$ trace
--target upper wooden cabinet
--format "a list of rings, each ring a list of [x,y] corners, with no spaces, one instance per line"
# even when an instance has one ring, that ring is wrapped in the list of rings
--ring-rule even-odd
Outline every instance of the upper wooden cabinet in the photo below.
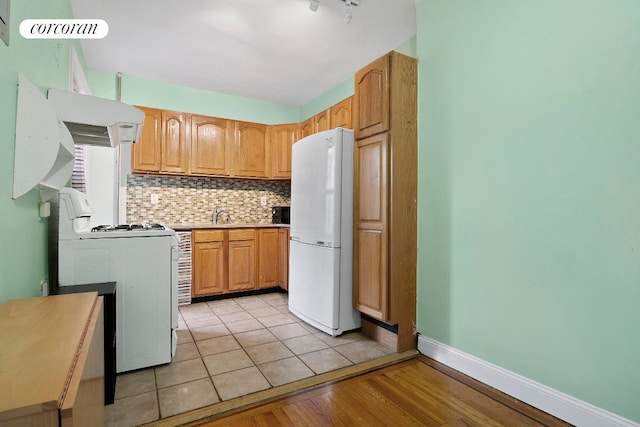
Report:
[[[227,176],[231,173],[233,157],[234,135],[234,122],[229,120],[206,116],[196,115],[191,115],[191,153],[190,170],[193,175],[208,175]]]
[[[300,132],[299,139],[301,139],[315,133],[314,126],[314,117],[311,117],[300,124]]]
[[[356,73],[354,124],[356,140],[354,158],[354,306],[359,310],[383,322],[397,326],[395,350],[402,351],[415,348],[416,340],[413,330],[415,323],[416,288],[417,182],[417,66],[415,58],[392,52]]]
[[[314,133],[325,131],[330,129],[330,117],[329,108],[317,114],[313,117],[314,129]]]
[[[139,140],[134,144],[132,144],[132,172],[159,172],[161,160],[161,148],[160,143],[162,135],[162,110],[145,107],[136,107],[145,113],[144,125]]]
[[[161,167],[159,171],[172,174],[185,174],[189,172],[189,167],[190,129],[189,114],[170,111],[162,111]]]
[[[298,124],[284,124],[278,125],[270,126],[271,160],[271,177],[278,178],[291,179],[292,146],[298,139]]]
[[[354,122],[356,126],[354,130],[356,140],[362,138],[389,130],[389,106],[390,94],[389,78],[391,58],[391,53],[382,57],[360,70],[355,75],[355,96]]]
[[[132,172],[151,172],[173,174],[187,174],[189,170],[189,153],[190,131],[189,114],[143,107],[137,107],[145,113],[144,125],[140,139],[132,148]]]
[[[261,179],[291,179],[291,148],[296,141],[312,134],[337,127],[352,128],[352,99],[348,98],[300,123],[271,125],[231,120],[194,114],[190,114],[144,107],[136,107],[145,112],[145,120],[140,140],[132,147],[132,172],[221,177],[231,177]]]
[[[333,129],[337,127],[352,129],[352,97],[349,97],[329,108],[330,117],[330,129]]]
[[[237,121],[235,129],[234,166],[234,175],[241,177],[249,177],[266,178],[269,174],[269,147],[267,129],[267,125]]]

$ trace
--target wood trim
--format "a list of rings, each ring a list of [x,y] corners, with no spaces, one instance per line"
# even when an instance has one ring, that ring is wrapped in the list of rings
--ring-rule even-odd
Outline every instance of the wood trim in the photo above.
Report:
[[[390,331],[383,328],[368,320],[363,318],[361,321],[361,332],[366,336],[378,342],[393,351],[397,351],[398,345],[398,335]]]
[[[388,234],[389,238],[389,281],[394,290],[391,294],[391,311],[398,326],[399,351],[416,348],[415,324],[416,316],[417,217],[417,61],[413,58],[392,51],[389,58],[391,75],[390,84],[391,133],[389,147],[389,174],[390,178]]]
[[[174,426],[178,425],[195,426],[201,424],[205,418],[214,419],[258,406],[295,393],[309,390],[339,381],[360,375],[413,358],[418,354],[415,350],[393,354],[340,369],[298,381],[222,402],[203,408],[150,423],[146,426]]]
[[[517,399],[540,410],[578,426],[621,427],[637,427],[638,424],[532,380],[520,375],[422,335],[420,335],[418,341],[418,347],[421,353],[454,372],[459,372],[479,384],[506,394],[511,399]]]
[[[465,376],[451,372],[440,372],[438,363],[422,356],[417,356],[409,360],[400,362],[337,383],[325,385],[232,414],[215,417],[201,421],[200,425],[207,427],[237,425],[296,425],[301,424],[318,426],[331,425],[418,425],[432,426],[453,425],[480,425],[485,426],[522,425],[542,427],[553,426],[569,426],[566,423],[479,383],[480,390],[468,385]]]
[[[452,378],[470,388],[481,393],[491,399],[541,424],[551,426],[555,426],[560,424],[565,425],[564,423],[559,423],[559,419],[551,415],[525,403],[513,397],[456,370],[425,355],[420,354],[415,357],[419,361]]]

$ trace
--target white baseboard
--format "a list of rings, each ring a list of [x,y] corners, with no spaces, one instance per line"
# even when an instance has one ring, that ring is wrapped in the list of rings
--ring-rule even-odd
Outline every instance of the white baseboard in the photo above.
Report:
[[[576,426],[583,427],[640,427],[637,423],[587,403],[515,373],[485,361],[429,338],[419,335],[418,340],[418,348],[419,352],[437,361],[520,400],[539,409]]]

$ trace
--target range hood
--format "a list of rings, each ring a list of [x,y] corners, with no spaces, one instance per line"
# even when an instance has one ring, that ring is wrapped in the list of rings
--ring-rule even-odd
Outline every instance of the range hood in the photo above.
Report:
[[[99,146],[115,147],[121,144],[133,143],[137,141],[140,135],[142,124],[145,116],[143,112],[127,104],[121,102],[89,95],[85,95],[54,89],[48,89],[48,99],[58,117],[68,128],[75,144],[81,144]]]

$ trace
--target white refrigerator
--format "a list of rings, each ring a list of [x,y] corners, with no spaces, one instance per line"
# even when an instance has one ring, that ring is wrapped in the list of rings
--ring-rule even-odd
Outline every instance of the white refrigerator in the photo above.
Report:
[[[289,311],[312,326],[333,336],[360,327],[360,313],[353,309],[352,263],[353,247],[353,157],[354,138],[352,130],[338,128],[308,136],[295,143],[292,150],[291,204],[290,216],[291,230],[289,280]]]

